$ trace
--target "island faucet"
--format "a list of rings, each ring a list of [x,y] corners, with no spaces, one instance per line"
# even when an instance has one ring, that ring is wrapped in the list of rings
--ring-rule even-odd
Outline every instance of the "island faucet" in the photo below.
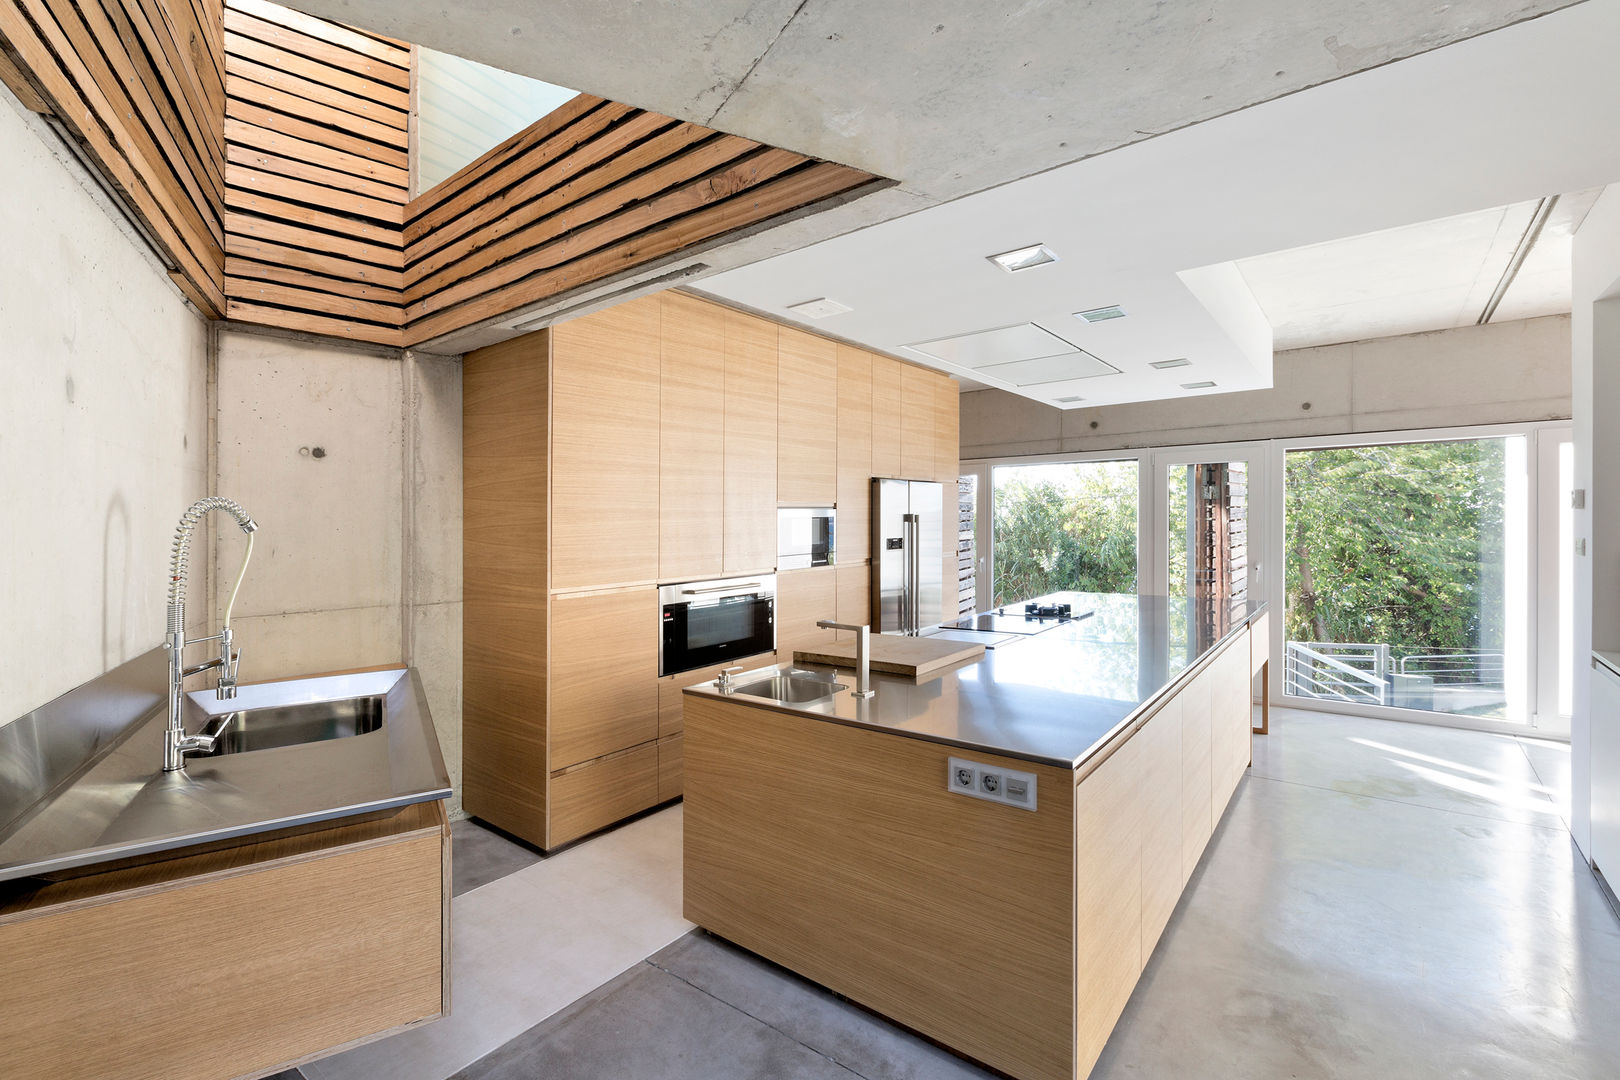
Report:
[[[873,697],[876,692],[871,688],[869,647],[870,639],[870,624],[844,624],[829,620],[818,620],[816,626],[826,629],[850,631],[856,633],[856,657],[857,689],[853,692],[855,697],[866,699]]]
[[[169,650],[168,711],[164,742],[163,771],[174,772],[184,768],[184,754],[213,750],[218,734],[186,735],[182,713],[184,678],[214,668],[220,669],[215,694],[221,701],[235,698],[240,651],[232,652],[231,613],[252,553],[253,534],[259,527],[238,502],[214,495],[197,501],[181,517],[172,547],[169,580],[165,648]],[[221,633],[188,641],[185,637],[185,593],[192,534],[207,512],[220,509],[232,515],[249,540],[242,566],[226,607]],[[184,646],[214,640],[220,641],[220,656],[188,669],[184,666]]]

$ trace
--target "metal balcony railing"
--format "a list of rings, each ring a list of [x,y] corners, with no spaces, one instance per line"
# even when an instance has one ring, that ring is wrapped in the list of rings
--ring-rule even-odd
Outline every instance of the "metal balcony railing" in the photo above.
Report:
[[[1389,669],[1389,646],[1378,644],[1302,642],[1285,642],[1284,670],[1285,692],[1293,695],[1381,705],[1389,703],[1389,686],[1386,676]]]

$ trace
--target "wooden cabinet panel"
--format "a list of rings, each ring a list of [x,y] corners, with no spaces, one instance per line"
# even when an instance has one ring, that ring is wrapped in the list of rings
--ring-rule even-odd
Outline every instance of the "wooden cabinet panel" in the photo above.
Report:
[[[769,666],[777,661],[778,654],[773,651],[752,656],[736,658],[725,663],[658,679],[659,738],[665,738],[683,731],[683,717],[684,688],[715,680],[724,667],[740,665],[750,668]]]
[[[936,377],[934,384],[934,478],[944,484],[954,487],[959,475],[959,391],[960,385],[956,379],[942,375]]]
[[[738,312],[725,312],[724,449],[724,572],[728,574],[775,569],[777,544],[777,385],[778,329],[774,323]]]
[[[1181,755],[1182,877],[1183,885],[1190,878],[1204,851],[1212,831],[1211,802],[1211,735],[1210,712],[1212,673],[1206,669],[1177,695],[1181,706]]]
[[[656,804],[659,800],[659,753],[656,741],[579,765],[552,778],[550,834],[550,848],[579,838]]]
[[[837,348],[837,488],[836,553],[839,564],[850,565],[866,561],[870,554],[870,517],[873,429],[872,388],[872,355],[862,350],[839,344]]]
[[[903,363],[890,357],[873,354],[871,358],[872,376],[872,476],[878,477],[900,478],[902,474],[901,433],[902,390],[901,384]]]
[[[1211,731],[1212,827],[1219,822],[1251,759],[1252,717],[1250,668],[1247,631],[1239,639],[1229,645],[1211,667]]]
[[[724,492],[720,481],[724,471],[724,309],[678,293],[664,293],[662,318],[660,379],[659,532],[659,579],[665,582],[717,577],[723,572]]]
[[[676,734],[669,737],[661,738],[658,743],[658,801],[662,803],[683,795],[683,738],[681,734]]]
[[[559,589],[651,581],[658,576],[659,460],[659,392],[661,301],[655,295],[552,327],[552,588]]]
[[[837,457],[838,359],[835,343],[804,331],[782,326],[779,330],[778,369],[778,404],[777,503],[789,506],[831,506],[837,499]]]
[[[936,437],[935,403],[934,398],[936,375],[910,364],[903,364],[901,368],[901,410],[900,423],[901,445],[901,477],[907,479],[931,480],[935,478],[934,456]]]
[[[820,567],[777,574],[776,622],[777,626],[777,650],[784,662],[792,662],[794,650],[834,642],[834,631],[819,628],[815,625],[818,620],[837,618],[837,567]]]
[[[654,740],[658,734],[656,591],[646,587],[618,592],[553,598],[550,670],[550,770],[554,773],[571,765]]]
[[[1074,1077],[1087,1077],[1129,998],[1142,969],[1143,833],[1142,800],[1147,778],[1144,743],[1132,737],[1079,783],[1074,792],[1075,844],[1074,848],[1076,984],[1074,1002],[1076,1011]]]
[[[855,625],[872,623],[872,614],[870,606],[870,565],[865,563],[854,565],[841,563],[836,569],[836,604],[838,621]],[[836,634],[836,640],[853,640],[853,632],[841,631]]]
[[[1144,965],[1153,951],[1175,907],[1182,890],[1183,822],[1181,802],[1182,778],[1181,756],[1182,752],[1181,701],[1172,697],[1133,738],[1142,742],[1145,778],[1141,793],[1143,840],[1142,957]]]

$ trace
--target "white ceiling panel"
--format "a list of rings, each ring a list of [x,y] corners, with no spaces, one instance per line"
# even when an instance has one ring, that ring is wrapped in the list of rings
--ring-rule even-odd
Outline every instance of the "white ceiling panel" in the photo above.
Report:
[[[1068,380],[1080,380],[1118,374],[1119,370],[1083,350],[1066,354],[977,369],[980,374],[1012,383],[1020,387],[1028,387]]]
[[[1032,323],[1026,323],[908,345],[907,349],[957,366],[975,369],[1075,352],[1075,345]]]

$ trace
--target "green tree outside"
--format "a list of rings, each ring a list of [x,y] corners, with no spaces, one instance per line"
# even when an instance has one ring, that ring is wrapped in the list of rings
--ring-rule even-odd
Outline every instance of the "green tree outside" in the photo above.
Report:
[[[994,555],[993,605],[1014,603],[1056,591],[1135,592],[1137,576],[1137,467],[1135,462],[1092,462],[1058,466],[1007,466],[997,467],[992,500]]]

